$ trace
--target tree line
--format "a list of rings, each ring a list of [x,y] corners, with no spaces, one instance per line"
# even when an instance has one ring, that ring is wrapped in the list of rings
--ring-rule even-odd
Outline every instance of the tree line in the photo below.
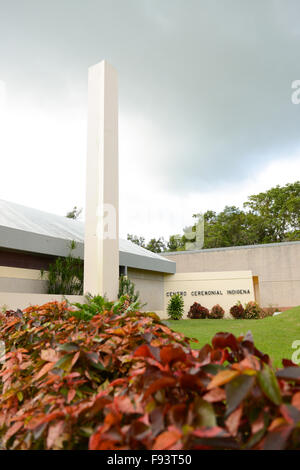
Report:
[[[264,192],[250,196],[241,209],[235,206],[227,206],[219,213],[209,210],[204,213],[204,242],[203,249],[260,244],[295,241],[300,240],[300,180],[293,183],[289,183],[283,186],[278,185]],[[162,237],[150,239],[147,244],[144,237],[128,234],[127,239],[138,245],[156,253],[178,251],[184,251],[187,242],[191,243],[191,238],[187,239],[183,229],[183,234],[172,234],[167,241]],[[196,221],[191,230],[196,233]]]

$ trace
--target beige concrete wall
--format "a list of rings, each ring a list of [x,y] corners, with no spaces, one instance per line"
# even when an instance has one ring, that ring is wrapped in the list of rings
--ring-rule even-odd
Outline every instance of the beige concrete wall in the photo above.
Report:
[[[176,273],[189,272],[204,272],[238,270],[251,270],[253,275],[258,277],[260,302],[262,307],[268,307],[272,305],[276,307],[281,308],[300,305],[300,243],[291,243],[285,244],[263,245],[251,247],[230,248],[187,253],[183,252],[178,252],[178,254],[166,254],[167,258],[176,262]]]
[[[41,275],[39,270],[19,268],[0,266],[0,293],[3,292],[33,293],[42,294],[47,293],[47,280],[42,280]]]
[[[216,304],[221,305],[228,317],[230,308],[239,301],[243,304],[254,300],[254,292],[252,271],[222,271],[224,272],[204,273],[195,272],[191,273],[178,273],[174,275],[169,275],[165,276],[164,289],[164,293],[165,311],[172,295],[175,293],[180,293],[184,301],[184,316],[186,317],[190,307],[195,302],[199,303],[210,310]]]
[[[148,303],[143,309],[145,311],[154,311],[161,315],[163,314],[164,306],[164,293],[163,289],[164,285],[164,274],[152,271],[140,270],[128,268],[128,277],[135,283],[136,290],[140,292],[140,298],[142,303]]]

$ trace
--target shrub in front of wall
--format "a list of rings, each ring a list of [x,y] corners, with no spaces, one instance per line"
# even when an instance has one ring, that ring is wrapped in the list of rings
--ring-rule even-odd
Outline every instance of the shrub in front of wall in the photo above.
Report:
[[[274,313],[274,311],[267,308],[261,308],[261,310],[259,318],[263,319],[264,318],[272,316]],[[276,309],[275,310],[276,312]]]
[[[83,276],[84,272],[83,265],[83,261],[78,257],[74,257],[73,253],[77,246],[76,241],[71,241],[69,245],[69,253],[67,257],[58,257],[54,262],[49,264],[47,273],[43,270],[41,270],[41,279],[46,279],[48,286],[48,294],[73,295],[83,295]]]
[[[157,317],[131,311],[123,311],[123,304],[113,305],[110,311],[107,301],[98,297],[84,309],[90,312],[90,320],[75,316],[76,310],[64,303],[53,302],[42,306],[32,306],[24,310],[4,312],[0,317],[0,339],[6,344],[6,360],[0,364],[0,449],[15,450],[181,450],[300,450],[300,367],[287,359],[283,360],[283,366],[278,371],[273,367],[270,358],[255,347],[251,333],[237,338],[230,333],[217,333],[210,342],[198,350],[191,348],[189,340],[160,321]]]
[[[244,313],[245,315],[245,310],[241,303],[239,302],[233,306],[230,310],[230,314],[236,319],[241,319],[245,318]]]
[[[261,308],[256,302],[251,301],[247,303],[245,307],[245,318],[248,319],[255,319],[262,318],[262,316],[263,312]]]
[[[200,304],[196,302],[190,307],[187,317],[191,319],[204,319],[209,317],[209,310]]]
[[[174,294],[171,298],[168,305],[167,310],[168,315],[170,319],[175,320],[179,320],[183,317],[184,309],[184,302],[182,296],[179,294]]]
[[[127,295],[131,304],[135,304],[135,308],[136,310],[144,306],[146,305],[141,305],[139,298],[140,296],[139,291],[135,291],[135,286],[134,282],[130,280],[127,276],[123,275],[121,275],[119,279],[119,288],[118,297],[119,299],[124,296]]]
[[[224,309],[218,304],[214,306],[213,306],[210,312],[209,317],[209,318],[214,319],[222,319],[224,317],[225,313]]]

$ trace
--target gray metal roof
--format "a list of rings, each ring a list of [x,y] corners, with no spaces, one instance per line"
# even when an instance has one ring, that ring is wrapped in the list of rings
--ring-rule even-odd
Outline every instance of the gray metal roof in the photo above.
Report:
[[[19,250],[34,253],[44,254],[58,256],[66,256],[69,251],[69,243],[72,239],[77,242],[77,247],[73,255],[80,256],[83,260],[84,250],[84,223],[80,221],[49,213],[6,201],[0,200],[0,248]],[[120,265],[141,269],[150,270],[168,273],[174,273],[176,270],[176,263],[168,260],[164,257],[143,248],[135,244],[128,240],[119,239]]]
[[[300,241],[292,241],[290,242],[286,242],[270,243],[255,245],[247,245],[235,246],[227,247],[213,248],[197,250],[181,251],[169,252],[165,252],[161,253],[161,256],[178,255],[185,254],[202,253],[216,251],[228,251],[232,250],[251,249],[270,247],[276,247],[289,246],[297,244],[300,244]]]

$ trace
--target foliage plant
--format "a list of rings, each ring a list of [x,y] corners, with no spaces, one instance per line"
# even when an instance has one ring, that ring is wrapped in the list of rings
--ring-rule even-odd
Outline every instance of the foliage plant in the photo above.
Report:
[[[73,252],[76,247],[76,242],[72,241],[69,246],[70,250],[67,257],[58,257],[54,262],[49,265],[47,274],[48,288],[48,294],[75,295],[82,295],[83,291],[83,261],[78,257],[73,257]],[[46,278],[46,274],[44,270],[41,270],[41,279]]]
[[[111,302],[106,299],[106,297],[99,296],[93,296],[90,294],[85,295],[85,304],[77,303],[71,304],[77,309],[72,313],[75,317],[81,320],[87,321],[91,320],[94,316],[103,314],[107,312],[107,311],[111,311],[116,314],[119,313],[129,313],[127,312],[138,310],[139,302],[132,302],[128,295],[123,295],[115,302]]]
[[[194,303],[190,308],[187,316],[191,319],[204,319],[209,317],[209,310],[200,304],[196,302],[194,302]]]
[[[85,295],[85,303],[81,304],[82,303],[74,303],[73,306],[77,308],[73,313],[74,316],[80,320],[88,321],[92,319],[95,315],[99,315],[107,310],[111,310],[114,304],[113,302],[109,302],[106,297],[99,296],[93,296],[90,294]]]
[[[214,305],[216,306],[213,306],[209,314],[209,318],[214,319],[221,319],[224,317],[225,313],[224,309],[218,304]]]
[[[4,342],[7,350],[5,361],[0,366],[0,447],[4,449],[40,450],[45,449],[137,450],[266,449],[300,449],[300,367],[287,360],[283,360],[283,367],[275,371],[269,357],[255,348],[251,334],[237,338],[229,333],[219,333],[199,350],[191,349],[188,339],[163,324],[155,314],[148,315],[133,311],[105,310],[106,301],[94,300],[103,309],[86,322],[75,315],[75,307],[56,302],[2,314],[0,320],[0,340]]]
[[[230,308],[230,313],[233,317],[233,318],[237,319],[241,319],[245,318],[245,310],[243,306],[240,302],[237,302],[235,305]]]
[[[183,317],[184,311],[184,301],[181,295],[182,294],[177,293],[177,294],[172,295],[168,304],[167,309],[168,317],[173,320],[179,320]]]
[[[139,297],[140,295],[138,291],[135,291],[135,286],[134,282],[130,280],[127,276],[123,275],[121,275],[119,279],[119,287],[118,298],[120,299],[123,295],[128,295],[129,297],[130,302],[135,304],[136,308],[140,308]]]
[[[250,301],[245,305],[245,309],[244,318],[249,319],[256,319],[261,318],[264,316],[262,308],[256,302],[252,301]]]

